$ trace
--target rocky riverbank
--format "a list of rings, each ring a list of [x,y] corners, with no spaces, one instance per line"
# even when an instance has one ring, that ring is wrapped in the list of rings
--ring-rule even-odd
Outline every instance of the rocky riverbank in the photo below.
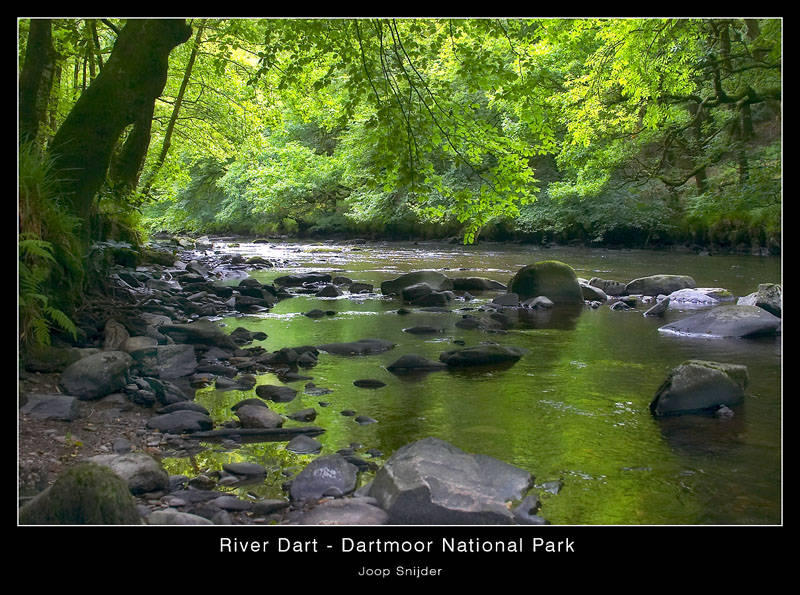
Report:
[[[219,472],[170,477],[158,462],[166,455],[191,457],[207,441],[220,442],[232,450],[249,440],[285,442],[293,452],[318,454],[321,444],[313,438],[325,430],[314,425],[314,409],[285,418],[268,405],[291,401],[298,391],[288,386],[258,385],[254,397],[235,404],[230,421],[217,426],[203,407],[194,401],[195,390],[213,384],[219,390],[251,390],[258,374],[268,372],[293,382],[314,367],[321,356],[358,357],[392,350],[393,343],[374,336],[346,343],[286,346],[271,353],[253,343],[266,337],[243,328],[224,329],[215,322],[220,318],[267,311],[279,301],[297,295],[378,295],[374,286],[356,280],[319,273],[279,276],[268,286],[248,277],[248,269],[279,267],[285,264],[212,251],[211,243],[181,244],[165,240],[142,251],[111,244],[97,247],[96,262],[106,265],[109,282],[106,292],[88,301],[78,320],[80,335],[76,345],[64,344],[27,358],[20,373],[19,476],[23,523],[139,522],[153,524],[377,524],[392,523],[545,524],[536,490],[546,489],[528,472],[489,457],[467,453],[435,438],[424,438],[397,450],[379,469],[356,447],[317,457],[296,475],[287,475],[285,499],[243,499],[229,489],[263,481],[266,469],[256,464],[229,464]],[[548,317],[554,308],[642,309],[652,317],[671,304],[715,305],[729,297],[722,292],[700,291],[690,277],[658,275],[625,283],[600,279],[580,280],[565,264],[548,262],[524,267],[507,286],[493,279],[449,277],[431,270],[405,275],[381,285],[380,294],[398,300],[398,315],[406,309],[455,309],[462,316],[456,326],[486,331],[488,338],[498,338],[509,329]],[[394,374],[425,373],[467,366],[508,366],[526,355],[521,350],[491,341],[479,346],[443,351],[438,362],[406,354],[386,368]],[[738,325],[727,312],[722,337],[780,332],[780,291],[766,287],[742,306],[725,304],[741,315]],[[115,491],[113,484],[121,477],[131,497],[119,500],[133,511],[81,518],[71,499],[68,507],[59,492],[75,494],[74,484],[86,485],[70,474],[83,473],[95,483],[90,496]],[[663,390],[654,414],[688,411],[683,395]],[[707,402],[693,409],[720,409],[736,403],[747,382],[730,382],[726,369],[719,382],[733,386],[736,399]],[[481,308],[470,307],[471,293],[495,291],[493,302]],[[438,332],[432,328],[408,327],[408,333]],[[364,470],[375,476],[371,483],[363,484]],[[692,334],[693,325],[683,325],[677,332]],[[306,316],[328,316],[327,311],[311,311]],[[421,500],[417,486],[428,486]],[[96,465],[113,473],[94,472]],[[358,380],[369,389],[371,379]]]

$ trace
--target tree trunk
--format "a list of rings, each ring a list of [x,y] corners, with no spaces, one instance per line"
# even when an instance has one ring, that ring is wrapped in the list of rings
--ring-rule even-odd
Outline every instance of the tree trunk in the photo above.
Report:
[[[55,53],[52,43],[51,21],[47,19],[31,19],[29,35],[25,56],[25,60],[19,81],[19,143],[35,141],[41,124],[45,121],[55,65]]]
[[[147,196],[158,173],[165,161],[171,144],[171,140],[174,129],[191,75],[201,41],[203,30],[205,26],[205,21],[201,21],[196,33],[191,53],[186,67],[184,72],[184,76],[178,94],[176,98],[171,116],[165,131],[162,147],[158,157],[147,177],[142,190],[142,195]]]
[[[139,124],[141,137],[137,143],[137,151],[145,150],[149,137],[149,126],[143,126],[144,121],[151,116],[155,100],[162,92],[166,82],[169,55],[173,48],[187,40],[192,32],[183,19],[131,19],[120,33],[112,53],[101,72],[78,100],[56,134],[50,147],[50,155],[55,159],[60,181],[58,191],[70,202],[73,212],[84,223],[83,238],[88,241],[91,231],[87,225],[93,210],[95,196],[104,182],[114,148],[121,134],[130,124]]]

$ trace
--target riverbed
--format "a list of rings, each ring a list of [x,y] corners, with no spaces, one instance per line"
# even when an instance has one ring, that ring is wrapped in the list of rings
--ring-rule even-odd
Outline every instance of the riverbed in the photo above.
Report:
[[[586,307],[569,316],[554,315],[529,328],[492,333],[455,327],[465,308],[479,308],[498,292],[473,292],[474,300],[453,302],[452,312],[413,311],[400,316],[401,300],[380,294],[380,283],[406,272],[429,269],[454,277],[485,277],[506,283],[521,266],[552,258],[569,264],[579,277],[626,281],[653,274],[691,275],[699,287],[723,287],[738,297],[755,291],[759,283],[781,282],[780,258],[736,255],[702,255],[665,251],[546,248],[519,245],[367,242],[363,244],[326,242],[232,243],[221,241],[213,249],[264,258],[281,265],[249,272],[261,283],[271,283],[276,277],[296,272],[321,271],[375,285],[375,292],[328,298],[300,295],[279,302],[268,312],[220,320],[230,331],[240,326],[267,334],[266,340],[253,342],[270,352],[285,347],[379,338],[397,343],[394,349],[377,355],[349,358],[321,352],[317,365],[302,372],[313,378],[289,383],[299,394],[289,403],[269,403],[281,415],[314,407],[323,456],[347,447],[379,466],[400,446],[428,436],[441,438],[468,452],[490,455],[531,472],[539,488],[542,516],[554,525],[773,524],[781,523],[782,465],[782,339],[700,339],[661,334],[657,328],[695,311],[670,309],[663,318],[642,317],[645,306],[626,311]],[[746,399],[730,419],[696,414],[656,420],[648,406],[670,370],[689,358],[747,365],[750,379]],[[162,461],[170,473],[221,468],[222,463],[251,460],[271,470],[265,483],[237,488],[241,496],[282,497],[281,484],[315,456],[287,452],[284,443],[258,443],[232,449],[216,444],[189,460],[174,458]],[[410,378],[392,375],[385,367],[403,354],[415,353],[437,361],[440,352],[488,341],[524,348],[527,354],[511,367],[467,372],[444,370]],[[211,387],[199,390],[196,397],[219,423],[233,418],[229,407],[255,391],[219,391]],[[435,327],[441,332],[418,335],[403,330],[420,325]],[[385,386],[362,389],[352,383],[360,379],[380,380]],[[261,374],[257,384],[284,384],[273,374]],[[302,314],[316,308],[336,313],[315,319]],[[357,424],[355,416],[367,416],[377,423]]]

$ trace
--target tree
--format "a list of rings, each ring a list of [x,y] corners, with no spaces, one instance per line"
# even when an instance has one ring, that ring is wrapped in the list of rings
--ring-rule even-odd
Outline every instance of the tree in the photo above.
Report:
[[[40,126],[45,120],[55,68],[55,53],[52,42],[51,21],[47,19],[31,19],[24,64],[19,81],[19,136],[20,144],[36,141]]]
[[[178,45],[186,41],[192,33],[184,19],[128,20],[120,33],[111,55],[101,71],[75,104],[53,139],[49,151],[59,173],[58,192],[67,198],[74,214],[83,222],[83,237],[88,240],[91,234],[90,222],[96,195],[104,182],[116,143],[126,129],[132,127],[117,165],[117,178],[134,186],[149,145],[150,131],[155,100],[161,93],[166,82],[169,53]]]

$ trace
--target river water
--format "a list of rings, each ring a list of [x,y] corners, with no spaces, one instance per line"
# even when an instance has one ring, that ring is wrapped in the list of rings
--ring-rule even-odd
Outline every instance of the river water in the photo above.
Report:
[[[782,366],[780,337],[754,340],[696,339],[658,333],[658,327],[695,312],[671,310],[661,319],[642,316],[643,307],[633,311],[584,308],[571,317],[556,317],[536,327],[493,334],[454,327],[461,313],[414,312],[398,316],[399,300],[380,295],[380,282],[410,271],[432,268],[453,277],[486,277],[506,283],[521,266],[554,258],[572,266],[580,278],[599,277],[623,281],[654,274],[690,274],[700,287],[724,287],[738,297],[756,290],[759,283],[782,281],[779,258],[733,255],[701,255],[657,251],[554,248],[493,244],[466,246],[435,243],[370,243],[359,246],[315,243],[214,245],[218,249],[280,261],[287,266],[250,272],[260,282],[271,283],[277,276],[300,271],[323,271],[376,285],[376,294],[323,298],[299,296],[279,302],[270,312],[222,320],[230,331],[239,326],[268,333],[267,339],[253,343],[271,351],[286,347],[373,338],[391,339],[397,346],[385,354],[346,358],[321,352],[318,365],[306,371],[315,385],[332,391],[320,397],[304,393],[305,380],[289,384],[299,392],[291,403],[270,403],[270,407],[283,414],[313,406],[319,414],[313,424],[322,427],[323,456],[357,443],[357,454],[380,465],[401,445],[433,435],[469,452],[487,454],[532,472],[539,486],[560,485],[557,494],[541,489],[541,515],[554,524],[587,525],[781,524],[782,515]],[[689,358],[747,365],[750,379],[746,400],[729,420],[696,414],[655,420],[647,407],[670,370]],[[468,372],[440,371],[411,379],[393,375],[384,368],[406,352],[437,360],[440,352],[460,347],[454,339],[468,346],[489,341],[526,348],[527,354],[511,368]],[[287,470],[298,472],[313,456],[289,453],[283,443],[258,443],[231,449],[212,444],[190,462],[195,470],[219,469],[223,463],[242,460],[260,463],[271,471],[265,483],[238,489],[242,496],[281,497]],[[229,407],[255,391],[223,391],[199,389],[197,398],[219,423],[233,418]],[[434,335],[413,335],[402,329],[427,324],[444,330]],[[354,379],[379,379],[387,385],[376,390],[355,387]],[[475,307],[497,295],[486,291],[470,303],[455,302],[454,307]],[[167,465],[173,474],[190,470],[187,460],[173,459]],[[314,320],[301,314],[317,307],[337,314]],[[343,409],[376,419],[377,423],[359,425]],[[263,374],[257,383],[282,384],[273,374]],[[381,454],[371,459],[366,450],[377,449]]]

